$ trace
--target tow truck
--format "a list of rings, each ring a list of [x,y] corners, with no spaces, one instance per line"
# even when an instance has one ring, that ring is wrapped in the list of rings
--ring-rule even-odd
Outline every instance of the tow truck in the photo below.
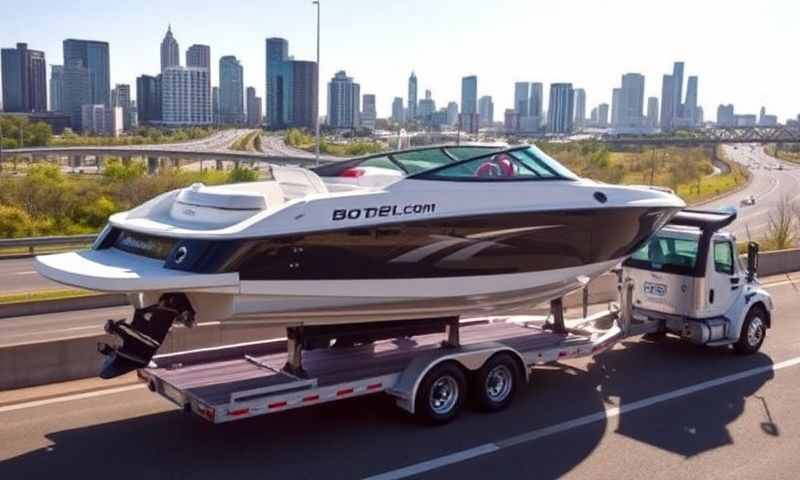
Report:
[[[615,278],[619,303],[589,316],[585,293],[583,318],[566,321],[562,298],[551,301],[548,315],[499,317],[476,319],[442,318],[331,326],[288,327],[287,338],[160,355],[137,374],[153,391],[210,422],[219,423],[383,392],[394,398],[398,406],[432,424],[444,424],[455,418],[468,400],[480,410],[491,412],[507,408],[519,388],[528,381],[536,366],[600,354],[625,337],[644,334],[657,335],[674,334],[699,345],[731,347],[742,354],[758,352],[771,321],[772,302],[768,293],[760,287],[756,276],[758,247],[750,242],[746,268],[739,260],[733,235],[720,230],[734,221],[736,213],[683,210],[620,267]]]

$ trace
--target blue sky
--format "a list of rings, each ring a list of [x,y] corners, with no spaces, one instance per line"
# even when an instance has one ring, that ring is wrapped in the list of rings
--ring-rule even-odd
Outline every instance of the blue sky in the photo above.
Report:
[[[325,82],[338,70],[344,69],[360,83],[362,93],[376,93],[379,116],[388,115],[393,96],[406,96],[406,81],[411,70],[417,71],[421,98],[425,89],[431,89],[438,108],[460,97],[460,77],[474,73],[479,79],[479,95],[493,95],[497,119],[513,102],[513,81],[570,82],[587,90],[587,108],[610,100],[612,90],[624,72],[638,72],[646,75],[646,95],[660,96],[661,75],[670,71],[673,60],[686,61],[686,75],[699,74],[699,97],[707,118],[715,118],[717,104],[734,102],[738,113],[756,113],[763,104],[783,121],[800,113],[800,63],[797,54],[800,1],[634,0],[551,1],[527,0],[408,0],[402,1],[322,0],[322,78]],[[151,1],[119,2],[88,0],[69,2],[44,1],[16,2],[0,19],[0,46],[11,47],[17,42],[27,42],[31,48],[44,50],[49,64],[61,64],[63,38],[84,38],[110,41],[112,83],[135,83],[136,76],[159,70],[159,46],[169,22],[180,45],[183,63],[186,48],[197,42],[211,45],[213,85],[218,83],[218,57],[234,54],[243,62],[246,86],[255,86],[260,96],[264,91],[264,39],[272,35],[287,38],[296,59],[315,59],[315,12],[310,0]]]

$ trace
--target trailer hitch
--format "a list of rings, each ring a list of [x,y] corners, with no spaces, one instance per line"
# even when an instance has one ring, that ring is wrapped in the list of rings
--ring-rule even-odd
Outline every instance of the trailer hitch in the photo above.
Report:
[[[121,346],[114,346],[104,343],[98,343],[98,352],[107,357],[100,372],[100,377],[104,379],[114,378],[134,370],[147,367],[154,355],[161,346],[172,324],[177,321],[187,326],[193,326],[195,313],[184,294],[165,294],[160,299],[158,303],[144,308],[136,309],[132,320],[129,324],[122,320],[108,320],[105,326],[105,331],[121,339]]]

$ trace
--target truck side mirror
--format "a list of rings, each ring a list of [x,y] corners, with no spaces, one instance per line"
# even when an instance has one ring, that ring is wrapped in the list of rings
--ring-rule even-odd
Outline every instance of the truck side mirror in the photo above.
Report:
[[[758,267],[759,244],[752,241],[748,243],[747,256],[747,281],[751,282],[755,279]]]

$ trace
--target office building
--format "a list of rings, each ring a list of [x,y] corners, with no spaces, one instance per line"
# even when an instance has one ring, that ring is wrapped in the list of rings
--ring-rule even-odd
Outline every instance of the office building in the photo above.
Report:
[[[177,41],[174,37],[171,31],[171,25],[169,25],[168,30],[161,44],[161,73],[167,68],[180,66],[180,54],[179,45]]]
[[[491,126],[494,121],[494,104],[491,96],[482,96],[479,100],[478,104],[479,116],[479,121],[481,126]]]
[[[71,119],[71,128],[76,131],[82,130],[81,123],[82,117],[81,106],[89,104],[93,104],[92,99],[91,77],[89,69],[85,67],[80,59],[76,59],[69,63],[65,64],[62,73],[62,95],[61,104],[63,112],[70,115]]]
[[[574,123],[576,127],[581,127],[584,125],[586,118],[586,93],[584,88],[578,88],[574,90],[574,116]]]
[[[662,87],[660,111],[660,126],[662,131],[667,131],[671,130],[673,121],[673,111],[674,107],[673,103],[674,88],[673,86],[674,80],[672,75],[664,74],[662,80]]]
[[[622,88],[614,88],[612,91],[611,118],[611,126],[615,128],[619,126],[621,122],[622,102]]]
[[[242,66],[238,59],[234,56],[222,56],[219,61],[219,111],[221,123],[227,125],[241,125],[245,122],[244,107],[244,93],[243,70]]]
[[[169,67],[163,72],[161,85],[162,89],[162,118],[161,123],[166,126],[178,127],[185,126],[208,125],[212,123],[212,107],[209,69],[198,67]]]
[[[256,95],[256,91],[254,87],[247,87],[247,125],[253,128],[257,128],[261,126],[263,120],[262,115],[262,99]]]
[[[530,82],[516,82],[514,90],[514,109],[521,117],[525,117],[529,115],[530,87]]]
[[[112,107],[118,107],[122,109],[122,114],[123,118],[122,129],[126,131],[131,129],[131,121],[130,117],[132,100],[131,98],[130,85],[126,84],[116,84],[114,89],[112,91]]]
[[[161,111],[162,102],[161,75],[156,76],[143,75],[137,78],[137,116],[139,125],[150,125],[160,123],[162,118]]]
[[[293,126],[308,128],[315,128],[318,116],[318,68],[315,62],[297,61],[290,58],[288,50],[288,42],[281,38],[266,38],[266,109],[265,116],[267,125],[271,128],[275,129]]]
[[[408,80],[408,92],[407,121],[413,121],[417,116],[417,111],[418,87],[417,78],[413,70]]]
[[[391,118],[392,122],[400,124],[404,123],[404,112],[403,97],[394,97],[392,104],[392,111]]]
[[[447,121],[448,125],[453,126],[457,125],[458,121],[459,107],[457,102],[452,101],[447,104]]]
[[[528,112],[530,116],[539,118],[539,124],[543,116],[543,84],[538,82],[534,82],[530,84],[530,99]]]
[[[26,43],[17,43],[15,48],[5,48],[0,51],[0,61],[2,65],[2,104],[5,112],[47,112],[47,80],[45,54],[41,51],[28,49]]]
[[[691,128],[698,126],[698,77],[696,76],[689,76],[687,82],[687,86],[685,102],[682,108],[684,126]]]
[[[50,88],[50,110],[53,112],[63,112],[62,100],[63,96],[62,94],[63,84],[63,66],[59,65],[51,65]]]
[[[215,86],[216,87],[212,87],[212,123],[215,125],[221,125],[220,110],[220,100],[219,87]]]
[[[110,61],[109,46],[107,42],[73,39],[68,39],[63,42],[64,65],[74,65],[75,61],[80,61],[82,66],[88,70],[90,78],[90,104],[101,104],[107,106],[111,106],[110,97],[111,90],[110,81]]]
[[[572,133],[573,129],[574,109],[574,91],[571,83],[555,83],[550,86],[547,129],[549,133],[558,134],[567,134]]]
[[[99,135],[119,136],[123,129],[124,120],[122,107],[109,107],[99,104],[88,104],[81,107],[81,123],[84,133],[91,133]]]
[[[429,117],[436,111],[436,107],[435,102],[432,98],[431,90],[425,90],[425,98],[419,101],[418,107],[417,116],[425,122],[430,123]]]
[[[210,69],[210,47],[206,45],[196,44],[188,47],[186,54],[186,66],[190,67]]]
[[[764,106],[761,106],[758,122],[758,125],[764,127],[772,127],[777,126],[778,122],[776,115],[771,115],[767,114]]]
[[[609,105],[606,103],[601,103],[597,108],[597,126],[601,128],[607,128],[609,125]]]
[[[508,133],[515,133],[520,131],[520,117],[518,112],[514,109],[506,109],[504,113],[504,131]]]
[[[716,125],[722,127],[731,127],[736,125],[736,117],[733,104],[719,104],[717,111],[717,120]]]
[[[678,119],[683,117],[683,111],[682,107],[683,97],[683,90],[684,62],[674,62],[673,66],[672,81],[672,103],[671,107],[673,119]]]
[[[328,84],[328,99],[327,122],[330,127],[340,129],[353,129],[359,127],[360,97],[360,88],[359,84],[354,82],[352,78],[347,76],[345,71],[338,71]]]
[[[646,123],[647,127],[654,128],[658,127],[659,105],[659,101],[658,97],[648,97],[647,102],[647,106]]]
[[[362,98],[362,108],[360,116],[360,125],[371,130],[375,129],[376,119],[377,121],[376,99],[374,94],[364,94]]]
[[[468,114],[478,114],[477,105],[477,77],[473,75],[473,76],[462,77],[461,94],[461,113]]]

